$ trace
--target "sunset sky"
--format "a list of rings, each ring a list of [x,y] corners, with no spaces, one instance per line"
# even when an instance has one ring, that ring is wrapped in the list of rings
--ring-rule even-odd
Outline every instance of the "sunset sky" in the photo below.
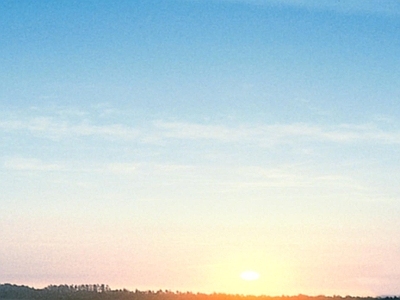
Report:
[[[52,284],[106,283],[115,288],[278,295],[400,295],[400,1],[396,0],[92,0],[77,1],[71,0],[1,0],[0,5],[0,282],[42,287]],[[242,280],[244,270],[258,272],[259,280]]]

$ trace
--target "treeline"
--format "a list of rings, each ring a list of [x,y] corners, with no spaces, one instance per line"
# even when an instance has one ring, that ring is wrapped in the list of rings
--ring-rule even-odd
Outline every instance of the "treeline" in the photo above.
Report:
[[[216,293],[210,294],[183,292],[178,291],[174,292],[168,290],[148,291],[129,291],[125,289],[113,290],[106,284],[92,284],[70,285],[50,285],[42,289],[37,289],[22,285],[4,284],[0,284],[0,299],[5,300],[400,300],[398,296],[382,297],[326,296],[308,296],[304,295],[290,296],[280,296],[278,297],[266,296],[237,295]]]
[[[45,288],[46,291],[60,293],[65,293],[86,292],[93,292],[95,293],[100,292],[98,293],[110,292],[111,290],[109,286],[104,284],[82,284],[80,285],[50,285]]]

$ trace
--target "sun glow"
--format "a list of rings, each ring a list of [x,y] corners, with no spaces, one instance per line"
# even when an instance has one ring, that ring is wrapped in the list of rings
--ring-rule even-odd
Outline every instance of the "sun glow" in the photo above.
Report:
[[[250,281],[258,280],[260,276],[259,273],[258,273],[254,271],[245,271],[241,273],[240,276],[243,280]]]

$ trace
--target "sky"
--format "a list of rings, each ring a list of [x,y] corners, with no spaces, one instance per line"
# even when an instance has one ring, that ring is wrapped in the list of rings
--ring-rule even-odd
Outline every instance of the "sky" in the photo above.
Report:
[[[0,282],[42,287],[52,284],[104,283],[113,288],[276,295],[399,295],[400,262],[400,2],[396,0],[297,1],[293,0],[157,0],[14,1],[2,0],[0,8]],[[259,280],[247,281],[240,278],[243,271],[258,272]]]

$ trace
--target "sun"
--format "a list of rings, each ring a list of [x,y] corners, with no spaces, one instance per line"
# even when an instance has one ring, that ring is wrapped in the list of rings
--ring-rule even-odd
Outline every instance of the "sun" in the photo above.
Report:
[[[250,281],[258,280],[260,278],[260,274],[254,271],[252,271],[248,270],[241,273],[240,276],[243,280]]]

